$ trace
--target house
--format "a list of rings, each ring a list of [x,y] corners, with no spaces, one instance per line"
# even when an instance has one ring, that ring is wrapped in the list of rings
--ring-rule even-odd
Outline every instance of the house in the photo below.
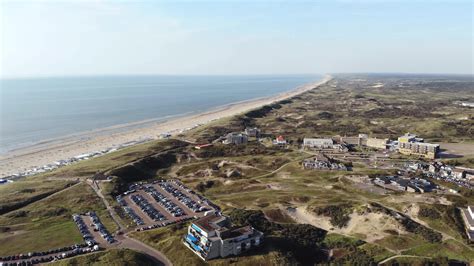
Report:
[[[248,141],[248,135],[238,132],[233,132],[226,135],[224,140],[223,143],[226,144],[234,144],[238,145],[247,143]]]
[[[194,221],[188,228],[188,233],[184,236],[183,243],[197,255],[202,259],[206,261],[211,259],[238,255],[257,246],[259,246],[263,240],[263,233],[249,226],[239,227],[232,227],[229,217],[227,217],[216,214],[211,214]]]
[[[245,131],[245,135],[246,133],[249,137],[253,137],[257,138],[260,137],[260,133],[261,133],[259,129],[255,127],[253,128],[246,128]]]
[[[315,148],[322,149],[329,148],[333,148],[334,141],[330,138],[304,138],[303,141],[303,146],[307,148]]]
[[[286,147],[287,143],[287,142],[284,137],[280,135],[281,136],[279,136],[274,140],[273,141],[273,145],[281,147]]]

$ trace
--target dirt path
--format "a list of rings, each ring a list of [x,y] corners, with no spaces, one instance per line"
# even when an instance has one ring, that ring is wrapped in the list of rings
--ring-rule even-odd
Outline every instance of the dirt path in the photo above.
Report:
[[[392,256],[383,260],[384,261],[379,262],[378,265],[381,265],[388,262],[393,259],[402,257],[409,258],[418,258],[431,259],[431,257],[420,256],[412,255],[396,255]]]
[[[122,225],[119,218],[117,217],[115,212],[110,205],[103,195],[97,182],[91,181],[88,180],[87,183],[88,183],[103,202],[106,207],[106,208],[114,222],[117,224],[118,228],[117,232],[118,231],[121,231],[125,229],[126,229],[126,227]]]

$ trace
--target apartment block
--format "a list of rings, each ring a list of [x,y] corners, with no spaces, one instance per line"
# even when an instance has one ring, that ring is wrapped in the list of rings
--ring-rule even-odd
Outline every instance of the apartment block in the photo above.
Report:
[[[416,155],[421,156],[428,159],[433,159],[437,158],[440,149],[440,145],[438,144],[425,143],[423,139],[418,137],[413,134],[408,133],[398,138],[398,149],[400,153],[408,155]]]
[[[195,221],[189,226],[188,231],[183,240],[183,243],[197,255],[204,260],[208,260],[216,258],[232,256],[238,255],[255,247],[260,245],[263,239],[263,233],[249,226],[239,227],[232,227],[231,223],[228,217],[215,214],[210,214]]]
[[[312,148],[321,148],[319,149],[328,148],[333,148],[334,141],[330,138],[304,138],[303,142],[303,146],[305,147]]]

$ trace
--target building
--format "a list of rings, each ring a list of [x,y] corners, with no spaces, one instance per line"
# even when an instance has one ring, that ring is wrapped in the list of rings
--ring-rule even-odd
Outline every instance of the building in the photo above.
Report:
[[[249,137],[253,137],[257,138],[260,137],[260,133],[261,133],[259,129],[255,127],[256,128],[246,128],[245,131],[245,135],[246,133]]]
[[[281,147],[286,147],[287,143],[286,139],[282,136],[281,135],[279,136],[274,140],[272,141],[273,145]]]
[[[316,157],[303,160],[302,165],[304,169],[308,169],[333,170],[337,170],[348,171],[349,169],[342,163],[335,160],[329,158],[323,155],[324,156],[316,156]]]
[[[373,180],[373,183],[388,189],[402,191],[423,193],[432,191],[436,188],[435,184],[425,179],[421,178],[406,178],[398,176],[383,176],[377,177]]]
[[[424,143],[424,139],[420,138],[413,134],[408,133],[398,138],[398,149],[400,153],[407,155],[416,155],[421,156],[428,159],[433,159],[437,158],[440,149],[440,145],[436,144]]]
[[[424,142],[424,139],[420,138],[418,138],[418,136],[414,134],[408,133],[407,133],[404,135],[399,137],[398,140],[400,142]]]
[[[474,102],[462,102],[460,105],[464,107],[467,107],[474,108]]]
[[[358,137],[339,137],[339,142],[348,144],[349,145],[359,146],[362,145],[362,139]]]
[[[303,146],[307,148],[317,148],[321,149],[328,148],[333,148],[334,141],[330,138],[304,138],[303,142]]]
[[[474,240],[474,206],[469,206],[466,208],[462,208],[461,211],[464,223],[465,223],[465,227],[467,235],[470,241],[473,242]]]
[[[439,144],[434,144],[418,142],[399,142],[399,152],[403,154],[410,155],[416,155],[424,157],[430,159],[434,159],[438,157],[439,150],[440,148]]]
[[[383,149],[383,150],[387,149],[387,145],[389,141],[389,139],[387,138],[383,139],[373,138],[368,138],[367,137],[366,146],[377,149]]]
[[[452,173],[455,178],[462,179],[466,178],[466,171],[463,169],[458,168],[454,168],[452,172]]]
[[[248,142],[248,135],[238,132],[234,132],[227,134],[224,141],[222,142],[225,144],[234,144],[238,145],[240,144],[244,144]]]
[[[229,218],[215,214],[211,214],[194,221],[188,228],[188,232],[183,239],[183,243],[202,259],[207,260],[218,258],[238,255],[252,248],[260,245],[263,240],[263,233],[249,226],[239,227],[232,227]]]

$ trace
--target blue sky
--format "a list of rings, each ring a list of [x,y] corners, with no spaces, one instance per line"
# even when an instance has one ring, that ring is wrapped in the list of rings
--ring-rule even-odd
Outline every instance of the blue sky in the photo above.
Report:
[[[368,1],[216,1],[212,2],[198,1],[41,1],[3,0],[1,4],[1,64],[0,72],[2,77],[135,74],[282,74],[305,73],[363,72],[454,73],[473,73],[473,1]]]

